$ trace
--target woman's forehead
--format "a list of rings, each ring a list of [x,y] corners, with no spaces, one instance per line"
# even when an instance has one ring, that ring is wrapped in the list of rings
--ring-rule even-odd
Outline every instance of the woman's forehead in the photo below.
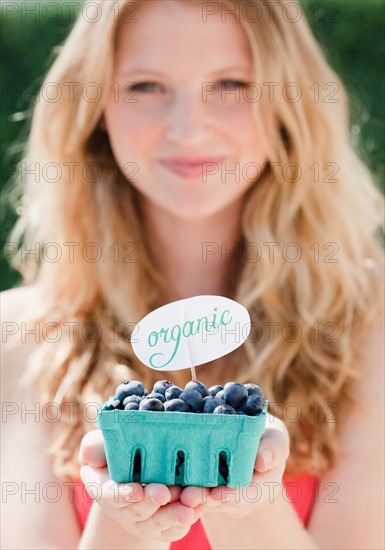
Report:
[[[223,22],[220,14],[204,21],[201,11],[202,1],[181,0],[146,0],[138,4],[142,7],[136,15],[136,22],[121,23],[118,33],[117,42],[117,63],[127,65],[131,64],[129,59],[156,60],[160,62],[172,58],[184,56],[186,61],[197,56],[205,56],[201,59],[202,63],[207,56],[228,60],[229,64],[240,63],[245,67],[251,62],[251,50],[249,40],[242,24],[229,17]]]

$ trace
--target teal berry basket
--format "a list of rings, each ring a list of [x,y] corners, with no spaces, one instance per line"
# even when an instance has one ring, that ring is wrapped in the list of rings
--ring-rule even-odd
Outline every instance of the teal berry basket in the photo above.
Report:
[[[252,481],[255,460],[261,436],[265,430],[268,402],[266,401],[265,409],[257,416],[179,412],[107,410],[107,403],[98,409],[97,424],[102,431],[105,445],[107,463],[111,479],[118,483],[140,482],[145,484],[156,483],[171,485],[214,487],[223,484],[232,487],[243,487]],[[219,465],[221,452],[226,453],[226,479],[221,475]],[[182,464],[177,465],[180,461],[183,452]]]

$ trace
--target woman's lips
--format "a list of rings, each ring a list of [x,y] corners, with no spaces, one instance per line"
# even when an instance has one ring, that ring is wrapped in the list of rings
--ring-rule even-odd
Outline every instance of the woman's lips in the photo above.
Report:
[[[214,158],[208,158],[191,161],[179,160],[163,160],[159,162],[171,171],[176,174],[185,178],[191,179],[202,178],[204,173],[211,174],[218,167],[219,163],[224,162],[224,157],[218,157]]]

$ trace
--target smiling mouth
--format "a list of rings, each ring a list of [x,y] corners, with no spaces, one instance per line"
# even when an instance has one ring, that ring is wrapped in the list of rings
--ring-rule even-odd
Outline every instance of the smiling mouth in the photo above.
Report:
[[[213,173],[220,163],[224,161],[224,158],[216,158],[214,159],[203,159],[200,161],[160,161],[163,166],[164,166],[172,172],[182,177],[190,179],[195,179],[199,177],[201,178],[205,171],[207,171],[207,174]]]

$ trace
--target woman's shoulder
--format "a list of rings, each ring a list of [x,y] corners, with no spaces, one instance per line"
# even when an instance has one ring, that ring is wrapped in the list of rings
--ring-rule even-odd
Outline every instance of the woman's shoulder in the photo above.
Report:
[[[52,437],[52,431],[55,424],[48,420],[39,407],[39,397],[30,387],[25,391],[20,389],[18,383],[23,376],[28,362],[28,357],[39,344],[34,334],[26,334],[26,330],[33,328],[33,323],[28,323],[28,318],[45,294],[37,285],[28,285],[7,290],[0,293],[2,332],[1,390],[4,413],[2,421],[2,474],[5,481],[23,487],[38,487],[37,496],[44,487],[54,486],[61,497],[50,501],[46,498],[20,498],[20,493],[4,501],[3,514],[2,547],[13,548],[77,548],[79,543],[79,529],[73,509],[73,489],[71,484],[62,482],[55,474],[51,457],[47,451]],[[20,525],[26,525],[27,529],[20,529]]]
[[[28,322],[29,317],[31,316],[43,299],[43,289],[37,284],[16,287],[0,292],[0,306],[2,334],[2,342],[7,347],[13,345],[17,342],[24,343],[28,341],[35,340],[33,331],[31,331],[31,326]]]
[[[42,287],[37,283],[34,284],[18,286],[0,292],[0,301],[2,317],[2,321],[16,321],[19,316],[33,305],[35,301],[42,293]]]
[[[1,292],[0,297],[1,331],[1,364],[2,392],[3,398],[9,397],[12,391],[23,372],[26,366],[28,358],[40,343],[38,333],[28,321],[28,317],[38,304],[42,294],[42,289],[36,284],[12,288]]]

